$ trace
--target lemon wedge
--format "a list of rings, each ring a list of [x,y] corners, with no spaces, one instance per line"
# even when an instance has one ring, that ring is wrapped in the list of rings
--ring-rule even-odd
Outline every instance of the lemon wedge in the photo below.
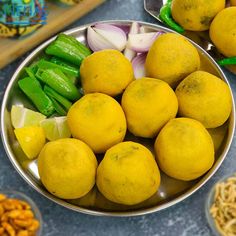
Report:
[[[20,128],[28,126],[40,126],[39,123],[47,117],[38,112],[28,109],[21,105],[13,105],[11,111],[11,121],[14,128]]]
[[[19,143],[23,151],[29,159],[33,159],[37,157],[44,145],[46,141],[46,139],[44,131],[42,127],[36,126],[26,126],[28,127],[16,128],[14,131],[14,132]]]
[[[41,127],[44,129],[46,136],[46,137],[49,141],[53,141],[58,139],[67,138],[71,137],[71,133],[69,128],[67,124],[67,120],[66,116],[61,116],[63,117],[56,117],[43,120],[40,123]]]

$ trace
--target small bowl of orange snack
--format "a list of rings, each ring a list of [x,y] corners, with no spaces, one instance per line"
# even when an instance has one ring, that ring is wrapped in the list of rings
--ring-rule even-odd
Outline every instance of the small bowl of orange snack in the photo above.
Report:
[[[10,191],[0,191],[0,235],[19,236],[40,236],[42,232],[42,217],[40,212],[38,208],[34,202],[28,197],[25,194],[15,191],[8,190]]]

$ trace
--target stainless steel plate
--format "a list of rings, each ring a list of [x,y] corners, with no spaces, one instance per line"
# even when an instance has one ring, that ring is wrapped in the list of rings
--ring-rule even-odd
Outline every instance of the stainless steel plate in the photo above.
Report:
[[[68,201],[60,199],[50,194],[43,186],[40,181],[37,170],[37,162],[28,160],[23,153],[16,141],[10,119],[10,111],[13,104],[23,104],[27,107],[33,109],[33,106],[18,88],[17,82],[23,72],[23,68],[31,63],[43,54],[44,48],[55,38],[52,38],[44,43],[31,53],[18,68],[11,79],[6,90],[3,100],[1,114],[1,120],[2,138],[5,149],[8,156],[13,165],[20,175],[35,189],[40,193],[49,199],[59,204],[72,210],[88,214],[114,216],[132,216],[145,214],[155,212],[171,206],[183,200],[188,197],[205,184],[220,166],[226,155],[230,146],[233,137],[235,122],[235,114],[233,97],[232,95],[233,107],[232,113],[227,124],[228,128],[227,134],[218,153],[216,153],[216,160],[214,165],[209,172],[197,180],[186,182],[173,179],[167,176],[162,173],[162,183],[157,193],[149,199],[140,204],[132,206],[126,206],[113,203],[104,198],[97,190],[96,187],[88,194],[82,198]],[[202,60],[202,69],[210,72],[220,77],[228,83],[227,79],[221,70],[211,57],[202,49],[199,46],[192,42],[198,50]],[[68,31],[65,33],[76,37],[80,42],[85,42],[86,32],[86,28],[90,25],[85,25]],[[166,28],[152,24],[141,22],[139,23],[144,26],[147,31],[155,31],[174,32]],[[142,143],[151,149],[153,145],[153,140],[142,139],[130,136],[125,139],[134,140]],[[124,26],[128,26],[132,23],[129,21],[107,21],[103,23],[121,24]]]

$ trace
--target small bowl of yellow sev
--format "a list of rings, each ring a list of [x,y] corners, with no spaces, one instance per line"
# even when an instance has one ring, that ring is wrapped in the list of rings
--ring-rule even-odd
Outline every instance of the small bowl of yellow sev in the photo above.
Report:
[[[209,194],[206,203],[206,216],[209,224],[215,236],[231,236],[236,235],[236,174],[231,174],[231,175],[223,178],[218,182],[214,185]]]

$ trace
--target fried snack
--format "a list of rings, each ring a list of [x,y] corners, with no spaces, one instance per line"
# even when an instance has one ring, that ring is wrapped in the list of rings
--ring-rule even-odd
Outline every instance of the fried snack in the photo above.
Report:
[[[3,194],[0,193],[0,236],[36,236],[37,230],[39,229],[40,225],[39,221],[35,218],[33,211],[32,212],[31,207],[27,202],[17,199],[7,198],[7,196]]]
[[[236,235],[236,175],[233,175],[235,176],[229,178],[225,181],[217,184],[215,188],[215,191],[214,202],[210,209],[210,213],[212,216],[214,220],[216,227],[220,234],[220,235],[225,236]]]

